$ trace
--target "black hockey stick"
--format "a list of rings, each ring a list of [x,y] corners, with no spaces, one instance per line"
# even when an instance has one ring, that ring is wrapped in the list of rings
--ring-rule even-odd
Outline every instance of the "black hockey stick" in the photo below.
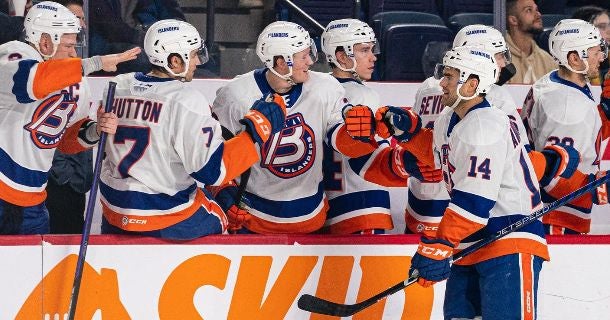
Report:
[[[85,218],[76,268],[70,301],[68,319],[70,320],[74,320],[79,294],[88,244],[90,233],[92,220],[94,212],[100,172],[103,158],[107,133],[101,131],[94,169],[93,174],[93,179],[89,197],[85,214]],[[110,113],[113,102],[115,93],[116,83],[111,81],[109,84],[107,96],[104,108],[104,113]]]
[[[344,317],[350,316],[403,289],[416,282],[418,278],[418,274],[415,271],[409,278],[363,301],[353,304],[342,304],[333,302],[307,294],[301,296],[298,301],[298,307],[303,310],[315,313],[333,316]],[[610,179],[610,173],[583,186],[571,193],[551,203],[547,206],[498,231],[493,235],[476,243],[457,253],[453,257],[453,262],[457,261],[477,250],[499,239],[532,223],[548,213],[589,192],[601,185]]]

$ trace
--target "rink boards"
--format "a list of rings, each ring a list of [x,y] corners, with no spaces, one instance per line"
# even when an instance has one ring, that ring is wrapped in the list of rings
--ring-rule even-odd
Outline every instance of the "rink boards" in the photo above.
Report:
[[[85,319],[339,319],[312,315],[297,308],[296,301],[301,294],[308,293],[339,302],[352,303],[365,299],[405,279],[418,238],[410,235],[360,236],[212,236],[188,242],[172,242],[146,238],[95,235],[90,238],[77,316]],[[3,302],[0,311],[0,319],[45,319],[44,315],[67,313],[80,238],[76,236],[0,236],[0,254],[3,258],[0,264],[0,298]],[[539,319],[605,319],[610,312],[610,273],[606,270],[610,259],[610,236],[573,236],[563,238],[549,237],[552,262],[544,264],[539,288]],[[353,319],[441,319],[444,282],[427,289],[413,285],[351,318]]]

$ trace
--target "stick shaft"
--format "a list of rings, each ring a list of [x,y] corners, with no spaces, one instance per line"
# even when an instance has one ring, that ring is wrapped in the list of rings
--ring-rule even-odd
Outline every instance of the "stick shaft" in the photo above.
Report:
[[[89,197],[85,213],[85,217],[78,258],[76,267],[74,280],[72,290],[68,319],[70,320],[74,320],[79,294],[88,244],[90,233],[92,220],[96,203],[98,185],[99,183],[99,177],[107,135],[105,132],[101,132],[96,157],[93,174],[93,179]],[[116,83],[114,82],[109,82],[108,93],[104,110],[106,113],[111,112],[112,105],[114,98]]]

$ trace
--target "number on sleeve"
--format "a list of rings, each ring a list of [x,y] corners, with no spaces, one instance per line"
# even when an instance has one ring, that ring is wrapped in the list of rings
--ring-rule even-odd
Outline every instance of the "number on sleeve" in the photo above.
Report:
[[[484,160],[477,166],[478,158],[477,156],[471,156],[470,158],[471,164],[470,169],[467,176],[475,178],[477,177],[477,173],[481,173],[483,179],[489,180],[491,172],[490,167],[490,160],[491,159],[487,158]]]

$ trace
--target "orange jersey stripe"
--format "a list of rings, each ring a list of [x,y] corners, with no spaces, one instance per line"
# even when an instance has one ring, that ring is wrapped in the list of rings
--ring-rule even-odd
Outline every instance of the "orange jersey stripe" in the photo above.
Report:
[[[552,188],[551,190],[547,190],[550,188],[545,188],[545,190],[548,194],[556,199],[558,199],[576,190],[584,185],[589,182],[588,175],[585,174],[577,170],[570,179],[559,178],[556,184]],[[570,204],[587,209],[591,209],[592,205],[592,197],[591,193],[585,193],[584,195],[570,202]]]
[[[77,58],[66,58],[68,59],[50,60],[38,63],[36,73],[34,77],[33,88],[33,93],[36,99],[41,99],[53,92],[64,88],[70,85],[81,82],[82,78],[82,70],[81,59]]]
[[[377,184],[388,187],[406,187],[409,179],[400,177],[393,172],[388,164],[390,163],[392,154],[392,148],[384,148],[375,156],[370,165],[364,174],[364,179]]]
[[[539,181],[542,177],[545,171],[546,165],[546,159],[541,152],[531,150],[528,154],[529,158],[533,165],[537,180]]]
[[[406,211],[405,214],[405,221],[407,226],[411,232],[418,234],[422,234],[427,237],[431,238],[435,237],[438,229],[439,223],[424,222],[418,220]]]
[[[457,265],[470,265],[501,256],[516,253],[525,253],[538,256],[547,261],[550,259],[547,246],[546,244],[535,240],[523,238],[503,238],[493,242],[488,245],[481,248],[454,263]],[[462,251],[455,249],[455,253]]]
[[[360,141],[352,138],[347,131],[346,126],[342,125],[338,130],[336,137],[336,147],[339,152],[346,156],[350,158],[354,158],[363,156],[372,153],[377,147],[376,142],[372,141],[369,143]]]
[[[521,254],[520,257],[521,273],[522,279],[521,279],[522,315],[523,320],[535,320],[535,314],[534,301],[535,297],[534,284],[534,276],[532,268],[533,260],[532,255],[528,254]]]
[[[278,223],[262,219],[253,215],[251,217],[244,225],[248,229],[259,234],[274,234],[291,232],[295,234],[294,230],[300,230],[296,233],[311,233],[320,230],[324,225],[326,218],[326,214],[329,208],[328,200],[324,198],[324,204],[320,211],[311,219],[304,221],[292,223]]]
[[[467,219],[460,215],[450,208],[447,208],[439,225],[436,237],[446,240],[453,244],[455,248],[461,241],[463,239],[486,226]]]
[[[561,208],[546,214],[548,215],[543,216],[542,221],[545,224],[562,227],[564,228],[568,228],[581,233],[588,233],[590,230],[590,219],[585,219],[567,212],[562,212]]]
[[[434,162],[434,158],[432,145],[433,141],[433,130],[427,128],[423,128],[407,142],[399,142],[399,145],[404,148],[415,156],[418,160],[426,165],[433,167],[435,166]]]
[[[230,139],[224,143],[224,148],[222,158],[226,168],[226,174],[221,184],[221,185],[229,182],[244,172],[259,160],[259,157],[253,141],[249,134],[245,132],[242,132],[231,139]],[[235,161],[235,159],[239,159],[239,161]]]
[[[37,205],[46,200],[47,194],[46,189],[39,192],[27,192],[14,189],[0,180],[0,199],[8,202],[18,206],[27,207]]]
[[[371,229],[377,229],[390,230],[394,228],[391,215],[383,213],[368,213],[365,215],[354,217],[324,227],[323,231],[324,233],[339,234],[351,234],[359,231]]]
[[[113,225],[124,230],[140,232],[157,230],[165,228],[178,223],[190,217],[202,206],[210,213],[220,217],[226,227],[226,216],[218,204],[209,200],[201,190],[197,189],[193,203],[187,208],[173,213],[153,216],[142,216],[138,215],[122,214],[111,209],[102,200],[102,206],[104,217]]]
[[[78,134],[81,127],[85,122],[91,121],[90,119],[86,118],[75,123],[71,126],[67,128],[57,148],[62,152],[68,154],[75,154],[83,151],[87,149],[87,148],[80,144],[78,140],[79,139]]]

